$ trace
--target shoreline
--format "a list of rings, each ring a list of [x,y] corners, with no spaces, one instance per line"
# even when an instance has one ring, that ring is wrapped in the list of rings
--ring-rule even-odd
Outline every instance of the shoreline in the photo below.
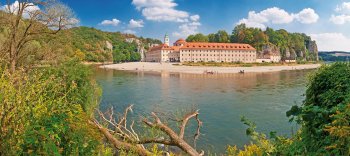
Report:
[[[134,71],[157,72],[161,72],[180,73],[201,74],[205,74],[208,72],[217,74],[238,73],[241,71],[244,71],[244,73],[252,73],[271,72],[275,72],[287,70],[295,70],[314,69],[319,68],[322,64],[308,64],[296,65],[274,66],[264,66],[242,67],[223,67],[201,66],[188,66],[174,65],[170,63],[161,63],[141,62],[132,62],[128,63],[114,64],[106,65],[102,65],[98,67],[100,68],[117,70],[126,71]]]

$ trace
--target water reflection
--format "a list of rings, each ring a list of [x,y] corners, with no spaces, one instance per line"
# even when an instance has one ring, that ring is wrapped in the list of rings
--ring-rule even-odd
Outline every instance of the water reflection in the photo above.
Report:
[[[142,72],[128,72],[111,70],[97,69],[95,75],[96,79],[103,89],[103,95],[101,105],[101,109],[113,106],[121,109],[130,104],[135,104],[135,114],[141,114],[148,113],[154,110],[169,112],[175,112],[184,109],[190,109],[195,106],[200,110],[200,117],[204,122],[202,131],[204,134],[200,139],[197,145],[203,149],[209,149],[215,152],[223,152],[227,144],[236,144],[240,146],[249,142],[249,140],[245,135],[245,127],[240,121],[240,116],[243,115],[257,123],[258,130],[265,132],[276,131],[284,135],[289,135],[293,127],[285,116],[285,112],[293,105],[301,103],[304,98],[302,95],[305,91],[306,78],[305,77],[311,70],[288,71],[265,73],[225,74],[209,75],[199,74]],[[189,129],[194,128],[190,126]]]

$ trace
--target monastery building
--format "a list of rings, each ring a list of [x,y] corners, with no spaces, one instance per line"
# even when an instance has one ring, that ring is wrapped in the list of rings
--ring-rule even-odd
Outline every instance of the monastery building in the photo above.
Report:
[[[183,39],[177,40],[171,47],[169,43],[170,42],[168,34],[166,35],[164,40],[164,44],[152,47],[149,50],[146,54],[145,61],[148,62],[237,62],[250,63],[257,62],[257,54],[256,49],[248,44],[232,43],[213,43],[191,42],[187,42]]]

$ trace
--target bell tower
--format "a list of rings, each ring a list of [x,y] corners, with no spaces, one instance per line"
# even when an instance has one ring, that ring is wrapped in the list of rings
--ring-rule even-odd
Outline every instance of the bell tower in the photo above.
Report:
[[[170,40],[168,34],[166,34],[164,38],[164,45],[165,43],[168,47],[170,44]]]

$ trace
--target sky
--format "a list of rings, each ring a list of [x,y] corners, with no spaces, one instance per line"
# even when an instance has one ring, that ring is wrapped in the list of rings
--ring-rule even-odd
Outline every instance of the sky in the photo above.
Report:
[[[305,33],[317,41],[319,50],[324,51],[350,51],[350,0],[60,0],[75,11],[76,18],[80,21],[79,25],[97,28],[105,31],[130,33],[139,36],[161,39],[162,41],[165,34],[169,35],[172,42],[180,38],[186,38],[189,34],[201,33],[205,34],[214,33],[220,30],[226,30],[229,34],[237,24],[244,23],[250,27],[257,27],[263,29],[270,27],[276,29],[285,29],[290,32],[296,32]]]

